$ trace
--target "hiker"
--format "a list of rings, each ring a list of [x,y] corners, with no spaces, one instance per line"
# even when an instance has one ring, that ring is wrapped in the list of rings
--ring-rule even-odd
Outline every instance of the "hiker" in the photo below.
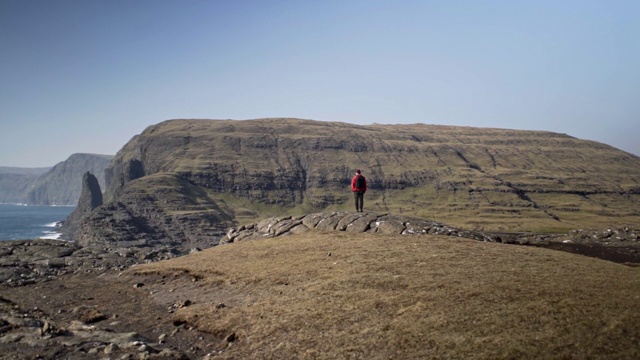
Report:
[[[357,212],[363,212],[364,193],[366,192],[367,188],[366,178],[361,174],[361,170],[357,168],[356,173],[351,182],[351,188],[355,198],[355,206]]]

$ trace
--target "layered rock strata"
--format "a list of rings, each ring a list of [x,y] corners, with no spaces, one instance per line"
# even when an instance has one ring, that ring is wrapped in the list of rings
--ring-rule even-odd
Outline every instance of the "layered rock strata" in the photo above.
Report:
[[[640,158],[606,145],[551,132],[469,128],[421,124],[403,125],[363,125],[295,119],[278,118],[249,120],[170,120],[149,127],[125,144],[105,171],[105,204],[97,208],[77,226],[80,230],[71,239],[87,243],[115,242],[133,245],[163,243],[181,247],[212,246],[207,240],[228,228],[271,216],[350,209],[352,200],[349,185],[354,169],[361,168],[368,180],[367,208],[373,211],[432,219],[464,228],[488,231],[528,231],[561,232],[583,226],[621,225],[637,222],[640,217],[637,207],[640,191]]]

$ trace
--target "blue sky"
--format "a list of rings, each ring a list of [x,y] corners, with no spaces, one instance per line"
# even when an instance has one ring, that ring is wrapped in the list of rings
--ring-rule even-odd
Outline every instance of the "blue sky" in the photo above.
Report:
[[[552,131],[603,142],[640,156],[640,1],[377,1],[168,1],[0,0],[0,166],[49,167],[77,152],[115,154],[129,139],[150,125],[172,118],[246,119],[264,117],[294,117],[361,124],[380,123],[421,123]]]

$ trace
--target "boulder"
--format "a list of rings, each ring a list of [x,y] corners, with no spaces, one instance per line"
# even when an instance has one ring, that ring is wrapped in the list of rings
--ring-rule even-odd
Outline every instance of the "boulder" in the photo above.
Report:
[[[366,214],[366,215],[356,219],[352,223],[348,224],[345,231],[350,232],[364,232],[370,229],[370,224],[376,220],[378,216],[374,214]]]
[[[332,213],[328,215],[328,216],[324,218],[319,222],[318,223],[315,228],[319,230],[329,231],[334,230],[335,230],[339,222],[343,217],[345,213]]]
[[[375,221],[374,225],[375,224],[377,228],[377,233],[388,234],[401,234],[406,228],[402,219],[396,218],[392,218],[388,216],[384,216]]]

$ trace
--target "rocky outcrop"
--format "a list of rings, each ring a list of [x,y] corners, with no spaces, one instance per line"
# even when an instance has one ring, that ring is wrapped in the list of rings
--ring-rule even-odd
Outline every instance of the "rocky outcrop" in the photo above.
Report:
[[[100,186],[96,177],[89,172],[85,172],[82,178],[82,189],[78,204],[76,207],[64,223],[61,230],[66,233],[66,237],[70,239],[75,238],[77,233],[79,224],[83,218],[89,216],[92,211],[103,203],[102,192]]]
[[[422,235],[427,234],[459,237],[482,241],[524,245],[539,245],[553,242],[607,245],[613,247],[638,245],[640,251],[640,228],[631,226],[617,227],[612,227],[605,229],[577,229],[564,234],[517,233],[469,231],[433,221],[403,216],[365,212],[327,212],[296,216],[273,217],[255,223],[229,228],[219,243],[231,243],[239,241],[261,239],[303,233],[313,229],[323,231],[343,231],[357,233],[362,233],[366,232],[383,234]]]
[[[273,217],[249,224],[229,228],[224,235],[214,233],[208,243],[202,244],[195,243],[190,249],[183,244],[173,244],[156,241],[108,242],[89,243],[82,245],[78,243],[54,240],[12,241],[0,241],[0,284],[7,286],[23,286],[50,280],[62,275],[123,270],[137,264],[169,259],[218,244],[225,244],[298,234],[310,231],[336,231],[353,233],[355,237],[360,233],[399,234],[410,236],[441,235],[487,242],[543,247],[572,252],[636,266],[640,266],[640,228],[632,226],[614,227],[603,229],[579,229],[563,234],[505,233],[470,231],[430,220],[381,213],[327,212],[296,216]]]
[[[476,231],[470,231],[459,229],[443,224],[428,220],[393,215],[362,212],[353,213],[349,212],[328,212],[297,216],[275,217],[266,219],[259,222],[241,226],[237,228],[230,228],[225,236],[221,239],[219,243],[229,243],[302,233],[313,229],[323,231],[343,231],[357,233],[368,232],[372,233],[387,234],[417,235],[422,234],[443,235],[468,238],[476,240],[494,242],[503,242],[499,236]]]
[[[76,208],[82,213],[88,213],[97,207],[103,204],[103,200],[102,193],[98,180],[94,175],[87,171],[83,176],[82,181],[82,189],[78,204]]]
[[[155,248],[162,249],[169,248],[178,253],[186,253],[195,247],[207,248],[217,244],[217,240],[233,222],[229,216],[219,208],[215,200],[211,199],[206,192],[177,177],[168,175],[156,175],[143,182],[130,182],[116,202],[107,203],[94,209],[80,217],[71,216],[62,231],[64,239],[73,239],[83,245],[93,245],[111,248],[124,247]],[[149,191],[149,185],[156,190]]]
[[[108,248],[96,246],[85,246],[75,243],[53,240],[39,239],[31,241],[0,241],[0,284],[13,287],[29,285],[48,281],[63,275],[72,274],[101,273],[107,271],[120,271],[137,264],[169,259],[180,255],[170,248],[130,247]]]
[[[227,233],[220,241],[221,245],[242,241],[262,239],[302,233],[313,230],[328,231],[343,231],[357,233],[369,232],[383,234],[422,235],[429,234],[471,239],[480,241],[541,247],[584,255],[633,266],[640,266],[640,228],[629,226],[603,229],[577,229],[565,234],[507,233],[471,231],[461,229],[433,221],[393,215],[370,213],[329,212],[297,216],[275,217],[258,222],[228,229]]]
[[[93,297],[89,296],[91,289],[81,290],[71,289],[75,292],[57,303],[63,307],[51,308],[51,299],[58,296],[50,290],[44,293],[34,288],[36,296],[27,299],[13,296],[7,296],[6,292],[0,296],[0,347],[3,359],[27,359],[50,358],[86,359],[106,357],[122,359],[190,359],[185,353],[176,349],[182,337],[176,335],[184,326],[162,326],[160,321],[147,322],[143,325],[132,328],[119,325],[124,320],[115,311],[127,311],[128,309],[108,303],[108,307],[102,304],[98,305],[90,304]],[[142,330],[149,335],[148,329],[155,326],[174,332],[162,334],[158,340],[149,338],[134,330]],[[90,279],[92,285],[110,286],[99,280]],[[116,297],[122,292],[122,288],[112,288]],[[68,291],[66,282],[60,281],[59,287]],[[85,302],[69,308],[69,303]],[[34,294],[25,288],[12,290],[26,290],[26,294]],[[15,285],[8,282],[9,287]],[[167,342],[173,343],[172,347]]]
[[[6,285],[17,286],[32,284],[37,282],[46,280],[66,273],[65,269],[68,257],[80,249],[77,244],[52,240],[38,240],[36,241],[4,241],[0,242],[0,282]]]

